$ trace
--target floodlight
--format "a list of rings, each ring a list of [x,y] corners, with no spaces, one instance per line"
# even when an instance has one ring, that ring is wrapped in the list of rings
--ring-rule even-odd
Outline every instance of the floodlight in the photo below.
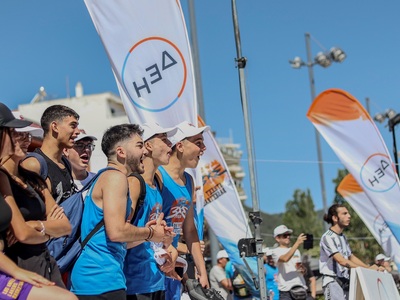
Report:
[[[301,68],[302,65],[304,65],[304,63],[300,57],[295,57],[293,60],[289,61],[290,64],[292,68],[297,69]]]
[[[331,65],[331,61],[329,57],[329,56],[322,52],[318,52],[315,58],[315,62],[321,66],[325,68],[330,66]]]
[[[341,49],[337,47],[334,47],[330,49],[331,58],[336,62],[343,62],[345,60],[346,56],[345,52]]]

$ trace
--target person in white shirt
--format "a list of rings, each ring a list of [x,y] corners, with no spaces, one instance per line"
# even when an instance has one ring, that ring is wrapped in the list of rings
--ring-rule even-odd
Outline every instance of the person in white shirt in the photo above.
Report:
[[[307,287],[303,275],[304,269],[301,264],[301,255],[298,249],[301,244],[306,240],[306,234],[301,233],[291,248],[290,245],[291,243],[290,238],[293,230],[288,228],[284,225],[279,225],[274,230],[274,237],[279,245],[273,252],[273,259],[278,269],[278,278],[279,300],[306,299],[307,294],[306,291]],[[300,298],[296,298],[291,294],[298,292]]]
[[[225,299],[233,299],[230,296],[230,292],[232,289],[232,285],[229,278],[227,278],[225,270],[226,265],[229,260],[229,256],[225,250],[220,250],[217,254],[217,264],[214,266],[212,268],[209,275],[210,283],[211,287],[220,292],[221,296]]]

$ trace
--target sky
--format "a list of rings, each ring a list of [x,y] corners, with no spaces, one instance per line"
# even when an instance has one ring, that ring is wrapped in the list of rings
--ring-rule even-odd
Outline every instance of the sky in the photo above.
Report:
[[[295,189],[310,190],[316,209],[323,209],[314,127],[305,116],[312,102],[307,68],[292,69],[287,61],[297,56],[306,61],[305,32],[312,34],[311,47],[313,56],[334,46],[342,48],[348,56],[343,63],[334,63],[327,69],[314,65],[316,95],[329,88],[340,88],[350,93],[366,106],[368,97],[371,116],[390,108],[400,113],[399,65],[400,31],[400,3],[394,0],[380,1],[294,1],[236,0],[241,41],[242,55],[247,58],[245,77],[250,116],[256,171],[257,202],[261,210],[267,213],[284,213],[286,202],[292,199]],[[25,0],[1,0],[0,5],[0,100],[14,110],[21,104],[29,103],[40,87],[44,86],[50,98],[63,98],[74,94],[75,83],[82,82],[85,94],[112,92],[119,95],[108,59],[83,1]],[[232,137],[244,152],[241,163],[247,175],[244,184],[248,197],[246,204],[252,207],[245,130],[239,87],[239,75],[235,64],[236,50],[230,0],[201,0],[195,2],[195,10],[200,66],[206,121],[219,138]],[[321,146],[328,206],[333,202],[335,186],[332,181],[343,166],[321,136]],[[390,152],[394,149],[391,134],[385,123],[377,125]],[[188,0],[180,0],[189,27]]]

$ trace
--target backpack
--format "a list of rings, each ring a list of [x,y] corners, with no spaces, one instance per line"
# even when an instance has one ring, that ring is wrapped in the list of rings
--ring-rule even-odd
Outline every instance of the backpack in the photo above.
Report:
[[[90,239],[104,224],[104,219],[100,221],[88,235],[82,243],[81,240],[81,225],[84,207],[84,203],[83,192],[87,191],[103,172],[107,170],[111,170],[114,168],[104,168],[97,173],[83,188],[63,201],[60,206],[64,208],[64,213],[67,217],[71,225],[71,232],[69,235],[57,238],[50,239],[46,244],[51,256],[53,256],[56,261],[61,273],[71,270],[79,256],[81,251]]]
[[[250,292],[241,274],[235,269],[232,279],[232,283],[234,295],[239,298],[245,298],[249,297],[251,293]]]
[[[134,213],[134,214],[131,220],[131,224],[134,224],[140,211],[143,206],[146,195],[146,184],[143,178],[140,174],[136,173],[132,173],[127,176],[129,177],[135,177],[139,180],[140,184],[140,192],[139,197],[137,201],[136,206]]]
[[[188,294],[191,300],[224,300],[224,299],[220,293],[220,292],[212,288],[206,289],[208,288],[203,288],[197,279],[188,279],[185,284]]]

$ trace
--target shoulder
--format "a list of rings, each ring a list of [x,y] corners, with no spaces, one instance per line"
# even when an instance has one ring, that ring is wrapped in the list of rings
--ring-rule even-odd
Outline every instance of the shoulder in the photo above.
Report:
[[[106,186],[111,188],[116,191],[116,187],[127,186],[127,178],[125,174],[117,170],[111,169],[103,172],[99,175],[98,182],[101,186]]]
[[[40,174],[40,172],[41,166],[39,161],[36,157],[32,156],[29,156],[22,160],[20,164],[23,168],[34,172],[38,174]]]

